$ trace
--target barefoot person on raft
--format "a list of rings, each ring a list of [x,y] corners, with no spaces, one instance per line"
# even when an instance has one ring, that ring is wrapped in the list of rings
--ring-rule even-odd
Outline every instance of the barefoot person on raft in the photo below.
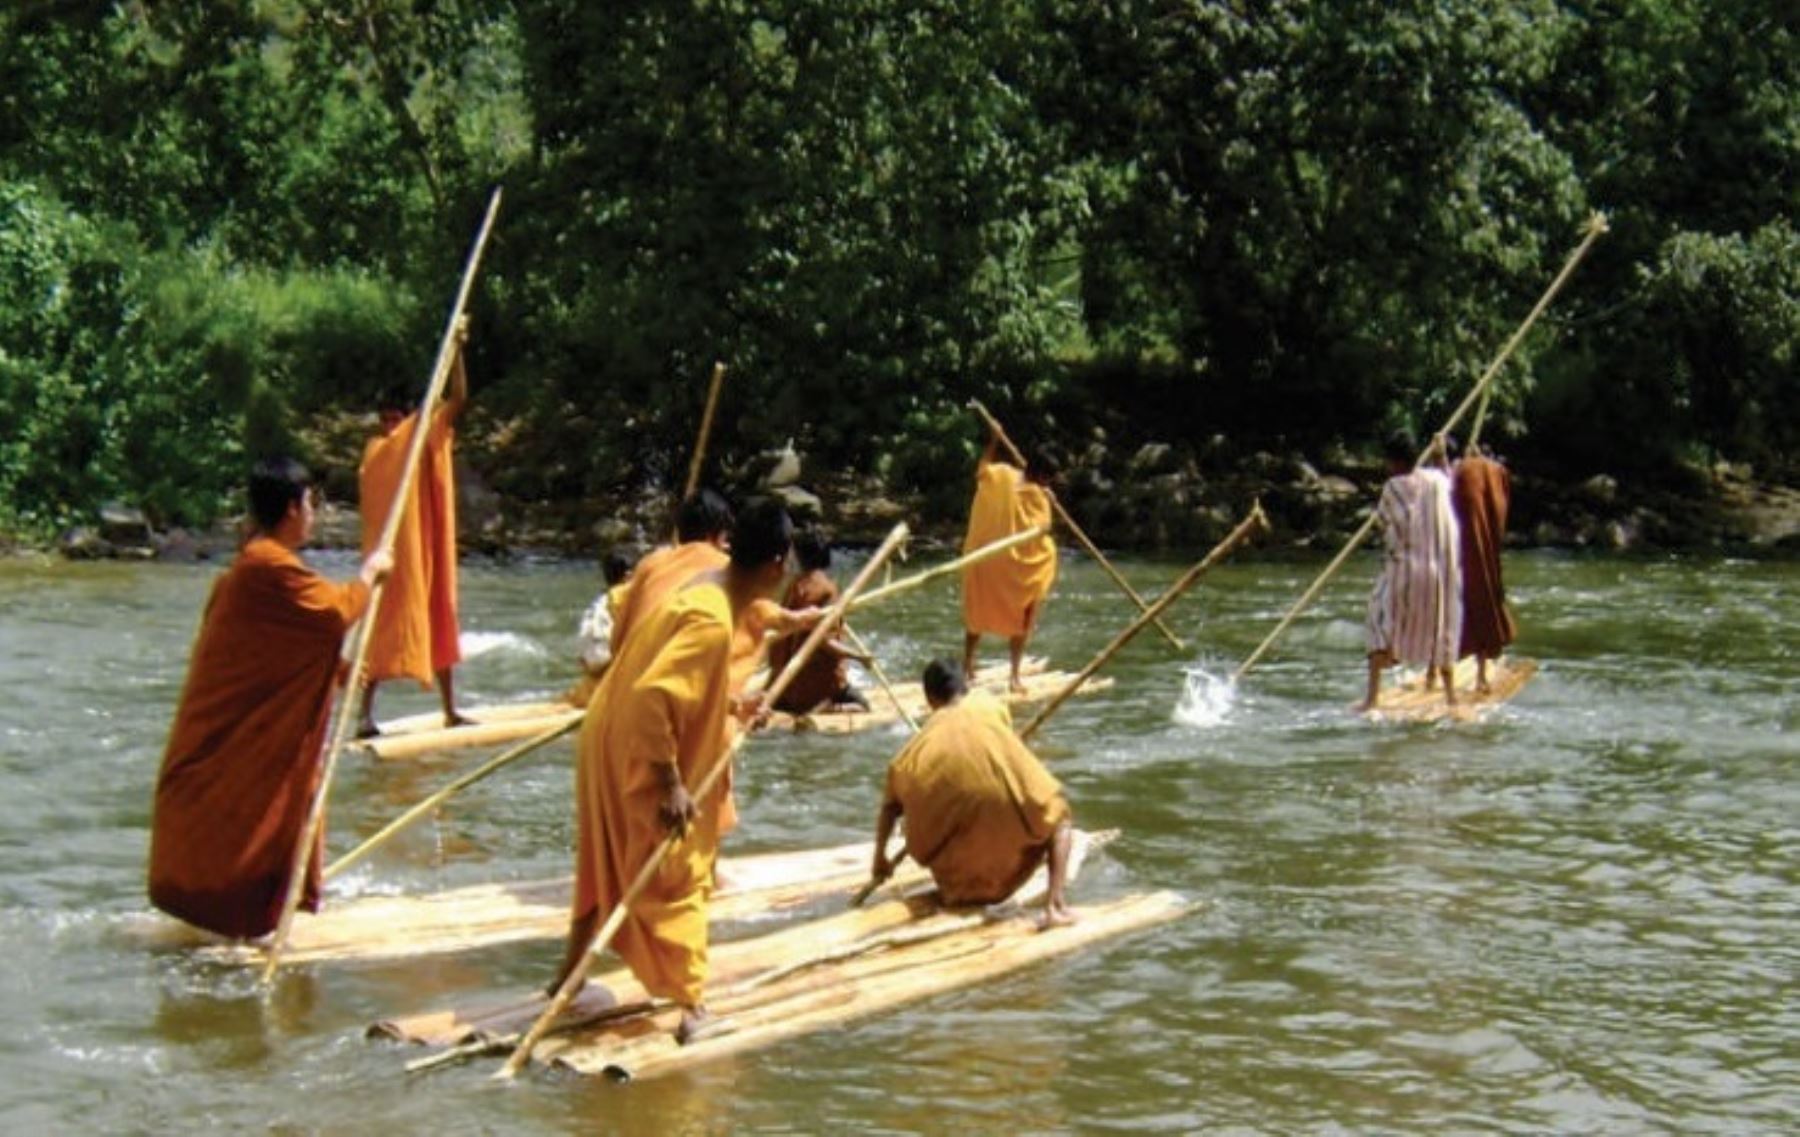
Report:
[[[972,682],[976,671],[976,652],[982,634],[1006,637],[1010,655],[1009,685],[1014,694],[1025,693],[1020,671],[1025,650],[1041,616],[1043,604],[1055,580],[1059,556],[1050,530],[1053,508],[1045,467],[1035,466],[1028,471],[998,459],[1000,436],[992,432],[977,467],[976,487],[963,548],[965,554],[1016,533],[1042,525],[1043,535],[963,570],[963,610],[965,630],[963,664],[964,676]]]
[[[890,763],[884,799],[877,821],[871,881],[882,881],[892,874],[898,859],[889,859],[885,851],[896,821],[905,817],[905,852],[931,872],[944,903],[952,907],[997,904],[1011,897],[1047,858],[1049,878],[1044,927],[1068,924],[1076,918],[1064,899],[1072,835],[1072,814],[1060,785],[1014,732],[1006,704],[985,691],[970,692],[964,674],[953,660],[936,660],[926,667],[922,684],[932,712],[921,729]]]

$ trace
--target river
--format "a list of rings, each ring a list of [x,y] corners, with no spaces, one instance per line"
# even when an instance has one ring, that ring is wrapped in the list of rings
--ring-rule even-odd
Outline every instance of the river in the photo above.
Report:
[[[1359,558],[1240,691],[1184,703],[1188,664],[1225,672],[1250,651],[1317,566],[1243,561],[1219,569],[1177,608],[1173,625],[1195,645],[1183,659],[1146,634],[1119,658],[1112,691],[1068,704],[1037,740],[1084,826],[1124,830],[1074,887],[1076,901],[1171,887],[1199,902],[1191,917],[991,984],[660,1081],[618,1086],[541,1071],[507,1088],[488,1081],[490,1063],[407,1078],[402,1048],[362,1037],[369,1021],[545,981],[560,949],[552,942],[400,964],[296,968],[265,999],[251,974],[145,946],[144,869],[152,785],[213,566],[0,561],[1,954],[0,1115],[8,1132],[155,1132],[215,1128],[282,1132],[1173,1131],[1228,1133],[1772,1133],[1800,1131],[1800,746],[1800,606],[1795,565],[1702,557],[1625,559],[1526,553],[1507,564],[1526,654],[1542,662],[1539,677],[1497,717],[1456,728],[1368,725],[1347,712],[1360,690],[1361,606],[1374,560]],[[504,772],[349,876],[348,893],[405,893],[567,872],[572,838],[569,747]],[[587,565],[465,565],[463,690],[471,703],[546,694],[565,685],[574,620],[599,583]],[[866,835],[897,732],[867,737],[759,737],[744,751],[741,851],[839,843]],[[386,766],[348,758],[330,807],[334,850],[341,850],[471,761],[468,756]],[[1093,565],[1070,557],[1037,646],[1063,667],[1079,666],[1131,615]],[[909,674],[959,641],[956,589],[946,582],[869,611],[861,628],[893,672]],[[1125,571],[1148,593],[1180,566],[1128,560]],[[429,695],[384,690],[383,713],[430,708]],[[352,568],[343,554],[314,558],[338,576]]]

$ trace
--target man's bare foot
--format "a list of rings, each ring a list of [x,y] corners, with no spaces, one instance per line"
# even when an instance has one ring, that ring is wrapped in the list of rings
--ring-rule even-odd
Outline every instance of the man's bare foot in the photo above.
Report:
[[[357,740],[363,740],[380,737],[382,733],[377,724],[371,719],[363,719],[358,724],[355,736]]]
[[[475,720],[470,719],[459,711],[452,711],[445,713],[445,724],[447,728],[473,725]]]
[[[1026,686],[1019,677],[1015,675],[1009,681],[1009,690],[1011,694],[1022,697],[1028,694],[1028,690]]]
[[[1378,702],[1377,698],[1370,698],[1360,702],[1355,705],[1356,712],[1366,714],[1376,709]]]
[[[1047,904],[1045,909],[1038,922],[1038,930],[1045,931],[1053,928],[1073,925],[1079,921],[1078,915],[1064,903],[1060,902],[1055,904]]]
[[[715,1016],[703,1006],[684,1009],[674,1036],[678,1044],[685,1046],[730,1032],[732,1028],[729,1021]]]
[[[562,970],[544,990],[544,994],[547,999],[554,999],[567,979],[570,973]],[[587,984],[583,981],[583,988]],[[580,994],[579,989],[575,994]]]

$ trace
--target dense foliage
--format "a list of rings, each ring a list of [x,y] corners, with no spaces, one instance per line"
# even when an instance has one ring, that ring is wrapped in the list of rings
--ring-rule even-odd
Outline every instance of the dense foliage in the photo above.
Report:
[[[721,444],[730,457],[791,437],[821,460],[915,484],[961,470],[975,438],[960,404],[973,394],[1056,429],[1072,450],[1095,423],[1127,439],[1227,437],[1234,447],[1361,445],[1399,423],[1428,427],[1458,398],[1572,249],[1588,212],[1605,209],[1615,229],[1504,377],[1491,430],[1568,470],[1639,469],[1717,455],[1777,466],[1800,444],[1795,151],[1800,147],[1800,20],[1783,0],[1513,0],[1277,0],[1251,6],[1230,0],[663,0],[165,0],[108,4],[23,0],[0,11],[0,526],[49,528],[115,496],[147,506],[160,520],[206,520],[251,454],[293,445],[301,417],[364,403],[395,380],[422,382],[467,240],[493,183],[509,195],[476,310],[476,395],[500,487],[529,498],[572,498],[677,473],[713,358],[733,364]]]

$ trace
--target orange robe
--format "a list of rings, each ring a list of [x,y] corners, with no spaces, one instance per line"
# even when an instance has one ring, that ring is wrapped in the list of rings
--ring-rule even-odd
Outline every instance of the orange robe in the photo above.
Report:
[[[906,849],[916,862],[930,870],[946,903],[957,905],[997,903],[1021,887],[1042,860],[1057,827],[1071,815],[1060,785],[1013,731],[1008,708],[990,693],[974,690],[954,704],[934,711],[919,732],[891,762],[887,776],[886,799],[899,805],[905,820]]]
[[[577,781],[578,843],[573,913],[577,919],[598,907],[603,917],[619,904],[637,873],[667,834],[657,812],[664,795],[653,764],[674,760],[689,791],[696,790],[716,761],[728,760],[727,722],[733,631],[732,613],[723,587],[705,583],[678,592],[644,620],[639,633],[630,636],[602,679],[580,733]],[[722,796],[715,792],[697,801],[697,816],[629,912],[612,944],[650,994],[692,1005],[699,1002],[707,971],[707,910],[721,829]]]
[[[448,417],[441,412],[435,415],[393,547],[394,567],[386,582],[366,658],[367,677],[371,682],[409,676],[430,689],[436,672],[461,662],[457,593],[457,538],[453,465],[454,430]],[[359,472],[363,552],[366,557],[377,545],[401,478],[418,415],[415,411],[388,434],[368,440]]]
[[[1510,475],[1503,465],[1485,457],[1470,456],[1457,463],[1452,480],[1452,502],[1459,524],[1461,545],[1462,621],[1458,658],[1475,655],[1490,659],[1498,657],[1517,635],[1513,618],[1507,607],[1500,560],[1510,501]]]
[[[803,715],[822,705],[838,701],[849,687],[848,652],[834,639],[827,639],[819,646],[777,702],[775,709]],[[827,574],[818,569],[798,576],[790,585],[783,599],[783,606],[791,610],[801,610],[814,607],[827,608],[838,600],[839,589]],[[778,675],[807,638],[809,632],[792,632],[774,641],[769,648],[770,670]]]
[[[156,786],[148,876],[149,897],[157,907],[194,925],[228,936],[255,937],[274,930],[306,816],[322,770],[322,749],[343,634],[367,606],[368,590],[361,582],[335,585],[309,569],[293,551],[266,536],[251,538],[229,570],[215,583],[203,619]],[[323,826],[311,854],[302,906],[317,911]]]
[[[729,556],[709,541],[694,541],[656,549],[641,560],[626,583],[626,590],[615,612],[611,644],[616,659],[630,630],[647,615],[657,609],[669,595],[701,573],[721,569],[728,563]]]
[[[963,612],[968,633],[1017,637],[1030,630],[1034,612],[1049,593],[1057,572],[1058,555],[1052,536],[1048,533],[963,570]],[[1019,468],[1004,463],[983,461],[977,468],[977,489],[962,550],[966,553],[1031,527],[1051,524],[1052,502],[1043,488],[1025,482]]]

